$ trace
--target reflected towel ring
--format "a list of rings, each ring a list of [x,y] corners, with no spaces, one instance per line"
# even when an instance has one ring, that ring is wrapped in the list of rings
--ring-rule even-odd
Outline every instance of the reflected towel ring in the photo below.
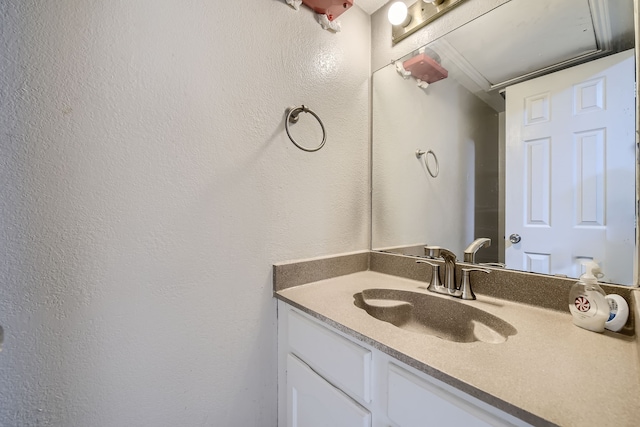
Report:
[[[295,146],[304,151],[309,152],[314,152],[320,150],[324,145],[326,141],[326,131],[324,125],[322,121],[316,113],[304,105],[300,107],[289,107],[287,110],[287,115],[285,121],[285,129],[287,134],[289,138]],[[322,141],[318,147],[314,148],[307,148],[300,145],[293,138],[290,133],[289,127],[289,123],[295,123],[299,120],[299,116],[300,112],[309,113],[314,116],[320,125],[322,130],[323,136]]]
[[[429,150],[425,152],[424,150],[417,149],[415,154],[418,159],[424,155],[424,163],[427,170],[430,175],[435,179],[439,174],[439,165],[437,157],[433,151]],[[431,154],[434,160],[435,164],[435,174],[432,170],[429,164],[428,157],[429,154]]]

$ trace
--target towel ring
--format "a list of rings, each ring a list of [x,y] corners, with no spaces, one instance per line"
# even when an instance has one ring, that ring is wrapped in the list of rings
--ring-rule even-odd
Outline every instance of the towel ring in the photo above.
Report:
[[[289,107],[287,110],[287,115],[285,121],[285,129],[287,134],[289,138],[295,146],[304,151],[309,152],[314,152],[320,150],[324,145],[326,141],[326,131],[324,125],[322,121],[316,113],[304,105],[300,107]],[[293,138],[290,133],[289,127],[289,123],[294,123],[298,122],[300,112],[309,113],[314,116],[320,125],[322,130],[323,136],[322,143],[321,141],[320,145],[314,148],[307,148],[300,145]]]
[[[424,163],[427,170],[430,175],[435,179],[439,174],[439,165],[437,157],[433,151],[429,150],[425,152],[424,150],[417,149],[415,154],[418,159],[424,155]],[[431,154],[435,162],[435,173],[432,171],[428,161],[428,155]]]

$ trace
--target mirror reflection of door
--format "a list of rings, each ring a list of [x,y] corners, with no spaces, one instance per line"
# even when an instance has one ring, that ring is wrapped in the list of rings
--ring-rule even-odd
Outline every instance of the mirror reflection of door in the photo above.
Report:
[[[505,260],[508,267],[531,272],[561,274],[577,278],[582,272],[584,262],[592,259],[599,263],[605,276],[601,280],[632,285],[635,244],[635,115],[634,60],[633,49],[509,87],[506,92],[506,198],[505,229],[506,239]]]

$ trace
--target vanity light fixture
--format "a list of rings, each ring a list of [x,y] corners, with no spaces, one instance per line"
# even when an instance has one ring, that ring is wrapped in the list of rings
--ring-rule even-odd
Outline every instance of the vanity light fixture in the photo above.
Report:
[[[422,28],[429,23],[433,21],[464,1],[466,0],[419,0],[407,8],[404,2],[399,1],[392,4],[389,9],[388,14],[389,21],[392,25],[392,43],[395,44]],[[402,16],[402,10],[406,10],[406,15]]]

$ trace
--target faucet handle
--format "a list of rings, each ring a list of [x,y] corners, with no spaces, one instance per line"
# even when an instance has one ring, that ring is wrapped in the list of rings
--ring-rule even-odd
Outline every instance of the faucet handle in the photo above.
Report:
[[[429,261],[421,260],[416,260],[416,263],[420,263],[429,264],[432,268],[432,276],[427,288],[427,290],[432,291],[438,292],[444,287],[441,283],[440,279],[439,270],[440,265]]]
[[[467,267],[460,269],[464,272],[479,271],[486,273],[491,273],[491,270],[485,268],[475,267]],[[488,263],[485,265],[489,266],[490,264]]]
[[[497,262],[488,262],[484,263],[481,263],[477,265],[483,266],[497,268],[506,268],[506,264],[505,263]]]
[[[483,272],[488,274],[492,271],[487,269],[481,268],[473,267],[471,268],[462,268],[461,270],[463,275],[460,287],[461,294],[461,298],[467,300],[475,300],[476,298],[475,294],[474,294],[471,286],[470,277],[470,271],[478,271]]]

